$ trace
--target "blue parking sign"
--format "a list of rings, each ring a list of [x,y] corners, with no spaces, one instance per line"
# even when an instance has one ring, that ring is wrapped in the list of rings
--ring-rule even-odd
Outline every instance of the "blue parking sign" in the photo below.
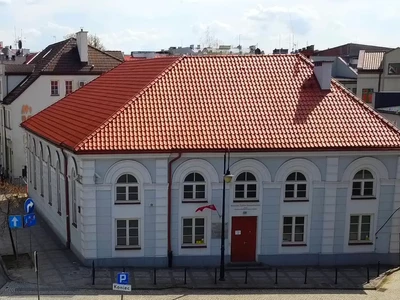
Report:
[[[128,284],[129,282],[129,273],[122,272],[124,273],[118,273],[117,276],[117,283],[120,284]]]

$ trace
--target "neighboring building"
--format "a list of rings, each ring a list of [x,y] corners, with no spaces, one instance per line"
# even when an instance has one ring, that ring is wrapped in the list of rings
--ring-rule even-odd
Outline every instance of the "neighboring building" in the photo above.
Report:
[[[360,52],[358,66],[357,96],[374,107],[374,102],[376,93],[391,92],[400,92],[400,47],[387,52],[374,52],[361,50]]]
[[[18,41],[17,46],[18,44],[18,48],[15,49],[11,46],[7,46],[3,47],[3,43],[1,41],[0,44],[0,64],[23,64],[27,62],[30,55],[30,50],[28,49],[22,48],[22,41]]]
[[[21,124],[28,134],[29,194],[35,201],[35,207],[59,236],[86,265],[94,260],[96,266],[118,266],[217,265],[220,258],[221,219],[215,211],[198,208],[214,204],[221,215],[223,188],[223,153],[230,150],[230,170],[234,180],[227,184],[226,203],[226,262],[259,262],[271,265],[322,265],[398,263],[400,227],[400,213],[390,216],[400,205],[400,132],[388,122],[331,78],[332,63],[315,61],[315,67],[302,55],[254,55],[250,56],[191,56],[149,59],[126,62]]]
[[[351,43],[341,45],[333,48],[329,48],[324,50],[318,50],[314,52],[313,56],[333,56],[340,57],[353,68],[357,68],[359,53],[361,50],[370,51],[388,51],[392,50],[392,48],[370,45]]]
[[[17,178],[23,176],[23,170],[26,166],[26,139],[20,126],[21,122],[47,107],[118,65],[124,61],[88,45],[87,40],[87,32],[82,31],[77,33],[77,39],[72,38],[50,45],[40,52],[25,65],[5,66],[5,78],[3,75],[3,84],[8,81],[6,88],[2,92],[0,115],[4,116],[0,126],[1,130],[2,144],[0,164],[4,166],[10,178]]]
[[[123,52],[118,50],[105,50],[104,52],[122,61],[126,60],[125,59],[125,56]]]
[[[339,82],[355,95],[357,94],[357,71],[344,61],[344,59],[340,57],[330,56],[312,56],[309,58],[313,61],[333,61],[332,70],[332,77]]]

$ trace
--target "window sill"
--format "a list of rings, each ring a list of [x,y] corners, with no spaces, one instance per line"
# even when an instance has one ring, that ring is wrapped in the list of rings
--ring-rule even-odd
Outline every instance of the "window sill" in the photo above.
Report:
[[[242,199],[235,199],[234,198],[233,203],[258,203],[261,202],[257,199],[250,200]]]
[[[376,200],[376,197],[374,196],[363,196],[359,197],[357,196],[353,196],[352,195],[351,200]]]
[[[300,243],[298,244],[294,243],[292,244],[283,244],[280,246],[285,247],[305,247],[308,245],[304,243]]]
[[[135,247],[131,246],[133,247],[115,247],[116,252],[117,251],[126,250],[141,250],[141,247],[139,246]]]
[[[208,203],[208,200],[182,200],[182,203]]]
[[[181,248],[183,249],[187,249],[202,248],[207,248],[207,245],[182,245]]]
[[[283,202],[309,202],[309,199],[284,199]]]
[[[60,216],[62,216],[62,213],[59,211],[56,213]]]
[[[373,245],[373,242],[369,242],[365,241],[367,242],[349,242],[348,245],[350,246],[354,246],[369,245]]]
[[[73,223],[72,222],[72,226],[76,228],[77,228],[77,224]]]
[[[124,201],[121,201],[113,203],[116,205],[137,205],[141,204],[141,202],[127,201],[122,202]]]
[[[61,96],[58,94],[52,94],[49,96]]]

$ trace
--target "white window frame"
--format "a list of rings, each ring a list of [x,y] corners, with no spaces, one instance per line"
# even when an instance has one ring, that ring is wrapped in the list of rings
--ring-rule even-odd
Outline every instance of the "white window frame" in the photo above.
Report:
[[[208,202],[207,199],[207,186],[206,177],[201,173],[196,171],[192,171],[185,175],[183,182],[182,197],[182,202]],[[194,178],[196,177],[196,173],[203,177],[204,181],[185,181],[187,177],[192,174],[193,174]],[[203,186],[204,188],[204,198],[197,198],[196,195],[197,190],[197,186]],[[191,186],[192,188],[192,197],[190,198],[185,198],[185,187],[187,186]]]
[[[72,223],[76,228],[78,224],[77,213],[77,200],[76,193],[77,195],[76,182],[76,178],[75,180],[76,174],[75,169],[73,169],[71,173],[71,189],[72,207]]]
[[[256,179],[255,181],[253,180],[237,181],[236,179],[234,186],[234,192],[233,190],[234,196],[234,202],[255,201],[259,201],[258,192],[258,183],[256,175],[252,172],[248,171],[244,171],[239,173],[238,178],[241,174],[246,173],[248,173],[255,177]],[[237,185],[244,185],[244,196],[245,197],[241,198],[236,197],[236,189]],[[247,197],[248,191],[248,185],[255,185],[255,190],[256,196],[254,197]]]
[[[354,199],[360,199],[358,198],[367,199],[376,199],[376,177],[373,172],[367,169],[363,168],[363,169],[358,170],[353,177],[351,184],[351,198]],[[373,178],[371,179],[355,179],[356,174],[360,172],[361,171],[366,171],[370,172]],[[361,184],[361,195],[353,195],[353,186],[355,182],[360,182]],[[367,182],[372,182],[372,195],[364,195],[365,191],[365,183]]]
[[[40,145],[40,156],[39,165],[40,189],[40,194],[43,198],[44,196],[44,173],[43,175],[44,171],[43,165],[44,161],[43,148],[41,142]]]
[[[57,198],[57,212],[61,217],[62,213],[62,208],[61,189],[61,164],[59,159],[57,159],[56,164],[56,180]]]
[[[131,218],[127,219],[123,218],[116,218],[115,221],[115,249],[140,249],[141,247],[141,234],[140,230],[141,226],[141,220],[138,218]],[[130,245],[129,242],[129,229],[130,229],[129,225],[129,221],[137,221],[137,228],[138,236],[137,234],[138,244],[136,245]],[[118,245],[118,232],[117,234],[118,228],[118,221],[125,221],[126,237],[125,235],[126,241],[126,245]]]
[[[308,181],[306,176],[303,172],[299,171],[292,171],[287,175],[284,186],[284,201],[290,202],[291,201],[308,201],[309,199],[309,186]],[[299,173],[303,175],[306,179],[305,181],[301,180],[302,181],[296,179],[295,181],[288,181],[287,179],[292,173],[296,173],[296,177],[297,177],[297,173]],[[298,185],[302,185],[300,184],[305,184],[306,186],[306,193],[305,197],[299,197],[297,196],[298,190]],[[294,192],[294,197],[286,197],[286,191],[287,185],[294,185],[294,189],[293,194]]]
[[[116,181],[114,189],[115,197],[115,204],[140,204],[141,202],[141,193],[140,184],[138,178],[134,174],[128,173],[123,173],[118,176],[118,177]],[[123,176],[127,176],[125,175],[130,175],[134,177],[136,179],[136,183],[117,183],[117,181]],[[137,187],[138,200],[129,200],[129,188],[132,187]],[[125,199],[127,200],[117,200],[117,191],[118,187],[124,187],[125,189]]]
[[[202,248],[207,247],[207,218],[205,217],[182,217],[181,222],[181,248],[204,247]],[[188,219],[192,220],[192,231],[191,235],[192,239],[192,243],[184,243],[184,220],[190,220]],[[203,230],[203,238],[202,243],[197,243],[195,239],[196,236],[195,232],[196,224],[196,220],[198,219],[202,219],[204,223]]]
[[[51,156],[49,152],[47,162],[47,167],[48,191],[48,204],[52,206],[52,183],[51,179],[52,173]]]
[[[283,216],[282,217],[282,232],[281,241],[283,246],[288,245],[297,245],[306,246],[307,244],[307,216],[305,215],[285,215]],[[296,218],[304,218],[303,231],[303,241],[295,241],[295,234]],[[290,218],[292,219],[291,230],[291,241],[284,241],[283,238],[284,234],[284,229],[286,225],[284,223],[285,218]]]
[[[84,87],[87,83],[86,81],[78,81],[78,88]]]
[[[36,191],[37,187],[37,181],[36,164],[36,160],[37,156],[36,149],[36,144],[34,140],[33,145],[34,146],[33,153],[33,180],[34,188]]]
[[[66,96],[72,93],[73,91],[73,80],[65,80],[65,96]],[[70,93],[67,93],[67,83],[68,83],[72,84],[70,85],[71,91]]]
[[[349,234],[348,242],[350,245],[353,244],[372,244],[373,242],[371,238],[373,233],[372,231],[373,229],[373,222],[374,222],[373,218],[373,214],[350,214],[349,219],[349,226],[348,230]],[[361,235],[362,219],[365,216],[369,216],[370,218],[368,239],[364,240],[361,239]],[[351,218],[353,217],[358,217],[358,224],[357,222],[358,227],[357,236],[357,240],[350,240],[351,231],[350,233],[352,223],[351,222]]]
[[[60,94],[60,88],[59,81],[57,80],[51,80],[50,83],[50,96],[59,96]],[[53,83],[57,83],[56,86],[56,91],[55,89],[53,90]],[[54,92],[57,91],[57,93],[53,93],[54,90]]]

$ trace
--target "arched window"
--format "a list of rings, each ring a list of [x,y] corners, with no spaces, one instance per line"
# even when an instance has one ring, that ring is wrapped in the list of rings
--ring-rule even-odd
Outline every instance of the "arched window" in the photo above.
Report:
[[[138,181],[135,176],[134,176],[130,174],[122,174],[118,179],[116,185],[116,203],[136,202],[140,203],[139,194],[139,185]]]
[[[192,172],[185,177],[184,182],[183,197],[185,201],[196,200],[205,200],[206,196],[205,197],[206,189],[206,183],[204,178],[201,174],[194,172]]]
[[[235,196],[234,200],[240,200],[238,201],[249,200],[256,200],[257,198],[257,180],[255,176],[251,173],[249,172],[242,172],[237,176],[235,184]]]
[[[60,216],[61,216],[62,212],[61,205],[61,189],[60,185],[61,173],[61,164],[59,159],[57,159],[56,164],[56,182],[57,200],[57,211]]]
[[[43,176],[43,164],[44,160],[43,149],[41,142],[40,145],[40,154],[39,167],[40,177],[39,175],[40,183],[40,193],[42,197],[44,194],[43,187],[44,183]]]
[[[37,182],[36,165],[36,157],[37,159],[36,144],[34,139],[33,141],[33,148],[34,146],[33,153],[33,157],[32,161],[33,165],[33,179],[34,189],[37,189]]]
[[[51,178],[52,174],[51,169],[51,155],[49,152],[47,162],[47,170],[48,188],[48,201],[49,205],[52,205],[52,189]]]
[[[72,208],[72,224],[76,226],[75,227],[77,226],[77,206],[76,187],[76,179],[75,181],[76,175],[74,168],[71,173],[71,190]]]
[[[358,171],[355,175],[353,179],[352,188],[352,197],[356,198],[359,197],[374,197],[374,182],[375,182],[373,174],[369,171],[364,169],[359,171]]]
[[[299,172],[293,172],[287,177],[285,187],[285,200],[294,200],[292,201],[301,200],[307,200],[308,195],[307,190],[307,180],[303,173]]]

